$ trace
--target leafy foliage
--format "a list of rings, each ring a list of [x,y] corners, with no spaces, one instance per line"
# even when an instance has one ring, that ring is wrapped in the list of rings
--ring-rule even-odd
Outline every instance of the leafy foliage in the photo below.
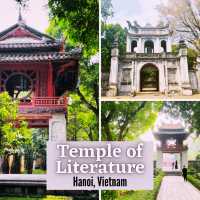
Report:
[[[166,102],[165,105],[163,112],[170,113],[172,117],[179,118],[183,118],[187,125],[190,129],[191,132],[196,132],[197,136],[198,135],[200,134],[200,102],[196,101],[190,102],[182,102],[174,101],[176,102],[171,101],[173,102]]]
[[[0,93],[0,142],[1,140],[0,147],[0,155],[13,154],[15,157],[16,162],[18,162],[20,156],[25,154],[26,167],[29,173],[32,173],[33,159],[39,156],[43,159],[45,164],[46,156],[46,146],[47,134],[47,130],[37,129],[32,130],[27,127],[27,122],[23,121],[18,121],[17,118],[18,109],[18,105],[17,101],[13,101],[11,97],[9,96],[7,92],[3,92],[5,93]],[[19,164],[14,164],[14,168],[15,167],[19,169]],[[13,169],[14,171],[17,169]],[[15,172],[18,173],[18,171]]]
[[[120,55],[123,55],[125,53],[126,47],[126,30],[122,28],[119,24],[114,25],[112,24],[107,24],[109,25],[105,25],[102,30],[104,32],[104,36],[101,40],[102,44],[101,55],[102,53],[102,71],[107,72],[109,72],[110,68],[111,54],[111,50],[116,34],[118,37],[119,47],[119,51]]]
[[[200,161],[200,155],[199,153],[196,157],[196,160],[199,161]]]
[[[43,162],[42,161],[41,169],[46,170],[46,143],[48,139],[48,130],[46,129],[31,129],[32,134],[30,138],[31,139],[31,143],[29,145],[25,145],[24,147],[25,151],[25,160],[26,168],[28,173],[31,174],[33,173],[32,168],[33,170],[33,160],[39,158],[41,158]]]
[[[191,175],[187,175],[189,176],[187,177],[189,182],[195,187],[199,190],[200,190],[200,180]]]
[[[61,37],[62,34],[64,34],[66,44],[66,48],[74,47],[78,45],[82,47],[84,51],[83,56],[80,62],[80,84],[76,91],[70,95],[72,99],[72,104],[68,107],[68,111],[69,123],[68,131],[70,135],[68,139],[74,140],[91,139],[97,139],[98,128],[98,117],[99,111],[98,102],[99,98],[98,87],[98,64],[91,63],[91,59],[93,55],[97,53],[98,49],[98,28],[99,24],[98,15],[98,0],[75,1],[63,0],[65,1],[57,0],[49,0],[50,16],[50,25],[47,31],[50,34],[57,37]],[[86,117],[89,121],[85,122]],[[78,124],[78,128],[74,127]]]
[[[98,40],[99,18],[99,4],[98,0],[78,0],[74,1],[68,0],[49,0],[48,3],[50,11],[51,27],[59,27],[64,35],[65,38],[74,44],[79,44],[84,47],[84,51],[86,56],[95,55],[98,49]]]
[[[45,156],[46,154],[46,143],[48,139],[48,130],[43,128],[41,129],[32,129],[32,138],[33,148],[35,156],[33,157]]]
[[[129,191],[124,193],[120,191],[102,191],[102,200],[155,200],[157,197],[162,181],[164,174],[161,170],[156,177],[154,179],[154,185],[153,190],[147,190],[133,191]]]
[[[71,93],[70,96],[72,100],[71,105],[69,105],[68,110],[68,115],[70,123],[68,124],[69,126],[68,131],[71,135],[67,138],[71,140],[78,139],[82,139],[75,134],[77,137],[73,136],[72,132],[76,132],[75,128],[73,128],[75,124],[74,120],[71,121],[75,112],[77,116],[78,114],[78,120],[79,118],[79,113],[80,111],[80,116],[84,109],[84,112],[85,117],[87,117],[88,121],[88,126],[92,128],[94,123],[97,125],[99,108],[98,107],[99,94],[98,91],[98,65],[96,64],[91,63],[89,59],[84,57],[83,57],[80,62],[80,84],[76,91]],[[48,33],[55,37],[61,35],[62,31],[61,29],[56,26],[54,26],[51,23],[48,29]],[[84,124],[79,124],[79,129],[84,130],[86,130]],[[67,41],[66,48],[70,48],[74,48],[73,44],[69,44]],[[81,132],[83,133],[78,136],[83,135],[83,138],[85,138],[86,133]],[[91,110],[93,113],[92,118],[91,115]],[[94,129],[92,130],[97,130],[97,127]],[[97,135],[98,130],[95,134]],[[73,129],[71,131],[70,128],[72,128]],[[90,133],[88,133],[89,137]],[[93,137],[96,138],[96,136]],[[81,104],[83,105],[78,105]],[[92,121],[94,120],[95,122]]]
[[[170,25],[174,32],[174,35],[178,37],[179,38],[183,38],[189,42],[199,53],[200,51],[200,39],[199,41],[200,35],[200,19],[199,15],[200,5],[199,1],[185,0],[175,0],[171,1],[168,1],[166,4],[162,2],[157,7],[160,12],[161,16],[163,16],[170,24]]]
[[[23,145],[27,144],[28,146],[31,142],[31,132],[27,127],[27,123],[23,121],[19,122],[19,124],[17,128],[16,127],[15,120],[17,115],[18,109],[17,102],[12,100],[10,96],[9,96],[7,92],[3,92],[5,93],[0,93],[0,154],[2,155],[5,153],[19,153],[17,154],[23,153]]]
[[[188,49],[188,56],[187,54],[188,61],[188,65],[190,69],[192,69],[196,66],[196,62],[198,54],[196,50],[189,48]],[[178,55],[179,51],[180,47],[179,49],[179,45],[172,45],[172,52],[174,55]]]
[[[90,110],[89,111],[87,107],[85,104],[81,103],[80,97],[76,94],[71,94],[72,101],[73,101],[71,105],[69,105],[68,110],[68,115],[67,138],[68,140],[77,141],[83,140],[85,141],[90,140],[88,141],[98,140],[98,127],[96,117],[94,113]]]
[[[155,121],[157,118],[158,113],[161,109],[164,103],[160,102],[103,102],[102,105],[102,136],[103,140],[110,140],[108,141],[117,140],[121,141],[124,140],[133,140],[135,139],[142,134],[150,129],[154,125]]]

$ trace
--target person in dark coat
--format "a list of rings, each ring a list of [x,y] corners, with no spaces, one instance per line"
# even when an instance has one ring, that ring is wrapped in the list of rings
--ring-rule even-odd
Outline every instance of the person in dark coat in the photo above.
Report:
[[[178,167],[178,163],[176,159],[175,164],[175,168],[177,171]]]
[[[174,170],[174,167],[175,163],[173,161],[172,163],[172,170]]]
[[[183,167],[182,171],[182,175],[184,179],[184,181],[187,181],[187,169],[184,165]]]

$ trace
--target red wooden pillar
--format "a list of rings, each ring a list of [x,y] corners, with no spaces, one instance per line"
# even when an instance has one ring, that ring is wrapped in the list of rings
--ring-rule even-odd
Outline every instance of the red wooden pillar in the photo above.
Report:
[[[53,96],[53,68],[51,63],[49,60],[48,69],[48,96],[51,97]]]

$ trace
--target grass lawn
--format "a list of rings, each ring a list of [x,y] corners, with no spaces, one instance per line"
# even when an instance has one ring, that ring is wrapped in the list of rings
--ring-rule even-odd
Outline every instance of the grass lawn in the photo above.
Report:
[[[36,170],[33,170],[32,174],[46,174],[46,170],[38,169],[34,169]],[[24,174],[27,174],[27,170],[26,171],[25,169]]]
[[[34,171],[33,169],[33,174],[46,174],[46,171],[41,169],[35,169]]]
[[[72,200],[72,199],[71,197],[57,196],[53,196],[49,195],[46,197],[39,198],[25,197],[0,197],[0,200]]]

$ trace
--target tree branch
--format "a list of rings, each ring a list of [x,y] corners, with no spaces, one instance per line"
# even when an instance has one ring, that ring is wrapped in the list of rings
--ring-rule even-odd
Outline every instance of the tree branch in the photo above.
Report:
[[[98,113],[99,115],[98,110],[98,109],[92,105],[89,101],[87,101],[83,94],[81,92],[79,88],[77,90],[77,94],[78,94],[81,100],[88,108],[89,109],[93,112],[94,112],[94,113],[97,117],[98,119]]]

